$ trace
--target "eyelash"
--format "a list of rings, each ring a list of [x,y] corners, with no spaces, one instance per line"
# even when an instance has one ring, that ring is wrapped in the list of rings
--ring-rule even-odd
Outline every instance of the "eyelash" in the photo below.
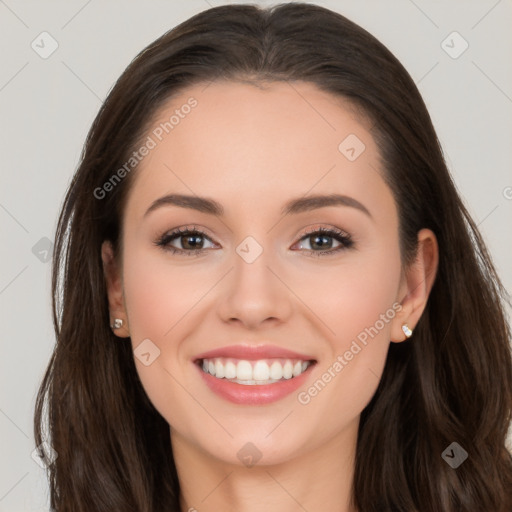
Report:
[[[160,247],[162,250],[171,252],[173,254],[184,254],[188,256],[198,256],[210,249],[201,249],[189,250],[179,249],[169,245],[172,240],[185,235],[199,235],[211,241],[209,237],[201,230],[194,226],[191,228],[187,226],[183,229],[179,228],[169,233],[164,233],[158,240],[154,242],[156,246]],[[335,239],[341,244],[339,247],[325,251],[305,250],[313,256],[328,256],[339,253],[341,251],[353,247],[354,243],[350,235],[342,231],[335,228],[316,228],[303,234],[299,241],[309,237],[314,234],[319,235],[324,235]]]

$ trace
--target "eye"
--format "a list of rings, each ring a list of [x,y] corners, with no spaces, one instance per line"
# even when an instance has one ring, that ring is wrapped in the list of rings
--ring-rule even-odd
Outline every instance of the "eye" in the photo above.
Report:
[[[202,247],[202,240],[210,240],[205,233],[194,226],[193,228],[186,227],[182,229],[180,228],[168,233],[166,233],[155,242],[155,244],[163,249],[174,253],[185,254],[189,256],[194,256],[206,252],[206,248]],[[176,240],[181,246],[181,248],[170,245]]]
[[[174,254],[185,254],[189,256],[197,256],[209,250],[203,246],[205,240],[211,241],[213,248],[215,245],[206,234],[195,226],[189,227],[181,228],[165,233],[154,243],[159,247]],[[331,228],[316,228],[309,231],[299,240],[300,248],[304,249],[302,240],[306,241],[310,248],[304,248],[313,256],[332,255],[353,246],[353,242],[349,234],[337,229]],[[338,242],[338,246],[332,249],[332,241],[328,239],[333,239]],[[173,243],[178,242],[181,247],[176,247]]]
[[[353,241],[349,234],[337,229],[317,228],[309,231],[300,239],[306,241],[310,248],[305,248],[311,255],[316,256],[332,255],[353,246]],[[339,245],[332,249],[332,239],[336,240]],[[319,250],[314,249],[319,247]],[[299,241],[302,246],[303,244]]]

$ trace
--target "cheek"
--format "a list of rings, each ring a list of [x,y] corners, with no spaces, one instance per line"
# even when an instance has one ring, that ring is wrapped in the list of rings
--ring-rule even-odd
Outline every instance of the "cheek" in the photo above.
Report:
[[[199,283],[199,278],[195,273],[173,265],[153,248],[137,248],[135,244],[126,243],[123,272],[125,300],[136,369],[144,389],[153,405],[167,421],[180,425],[186,415],[178,412],[186,410],[191,398],[183,390],[183,385],[187,388],[186,381],[187,377],[185,361],[181,359],[181,340],[186,339],[194,323],[193,309],[206,290]],[[150,353],[148,366],[137,354]]]
[[[301,274],[300,287],[296,287],[298,294],[317,316],[316,324],[323,325],[322,332],[331,341],[331,345],[337,352],[346,350],[348,344],[360,334],[377,323],[377,328],[386,337],[391,327],[390,321],[395,315],[397,306],[396,301],[401,274],[400,255],[398,249],[391,246],[368,251],[354,252],[341,261],[339,265],[333,265],[321,270],[316,269],[314,273],[305,271]],[[381,315],[385,315],[384,324],[381,319]]]
[[[175,324],[179,326],[178,322],[190,312],[200,299],[204,292],[205,285],[200,284],[200,276],[196,273],[172,263],[163,255],[155,253],[156,249],[134,250],[125,258],[124,271],[124,286],[127,310],[133,342],[147,337],[163,341],[172,337]]]
[[[322,425],[324,430],[337,429],[341,421],[358,416],[371,399],[377,388],[382,374],[389,346],[392,321],[400,307],[396,298],[400,277],[400,256],[398,251],[390,247],[385,250],[366,254],[331,276],[329,292],[322,298],[318,295],[316,308],[325,324],[329,327],[330,353],[317,369],[316,379],[310,383],[310,387],[301,389],[297,398],[312,416],[321,417],[325,415],[333,420]]]
[[[399,255],[387,253],[381,253],[378,258],[374,258],[367,265],[364,261],[347,275],[343,277],[344,281],[343,287],[344,293],[338,311],[343,312],[344,326],[340,326],[340,334],[345,340],[348,335],[352,339],[377,323],[377,329],[387,335],[390,329],[390,323],[386,321],[379,321],[383,315],[392,320],[395,311],[392,307],[396,300],[396,295],[399,284],[400,272]]]

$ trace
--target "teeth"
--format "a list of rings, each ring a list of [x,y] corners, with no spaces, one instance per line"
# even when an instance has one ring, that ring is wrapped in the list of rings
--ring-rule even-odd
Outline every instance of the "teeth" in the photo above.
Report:
[[[270,368],[270,376],[272,379],[279,380],[283,377],[283,369],[282,365],[278,362],[277,361],[273,362]]]
[[[216,362],[215,360],[215,376],[219,378],[223,378],[225,375],[225,371],[224,367],[221,362],[217,360]]]
[[[277,382],[283,379],[287,380],[298,376],[304,372],[311,363],[310,361],[281,359],[259,360],[255,361],[241,360],[222,358],[215,358],[211,359],[203,359],[202,364],[203,371],[220,379],[224,378],[230,381],[248,385],[261,384],[268,384]]]
[[[251,380],[252,378],[252,374],[253,372],[252,367],[249,361],[242,360],[238,362],[237,367],[237,373],[236,378],[239,380]]]
[[[270,370],[268,364],[264,361],[257,361],[252,370],[252,376],[254,380],[258,380],[265,381],[270,378]],[[243,380],[240,376],[237,375],[238,379]],[[241,361],[239,365],[243,362]]]
[[[237,377],[237,366],[232,361],[228,361],[225,365],[225,378],[228,379],[233,379]]]
[[[288,379],[292,378],[293,374],[293,366],[291,362],[289,361],[287,361],[284,366],[283,369],[283,378]]]

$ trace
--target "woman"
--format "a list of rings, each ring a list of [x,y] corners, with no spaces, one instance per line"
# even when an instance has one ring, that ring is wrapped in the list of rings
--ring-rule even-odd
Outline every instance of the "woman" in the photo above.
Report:
[[[393,55],[369,33],[340,15],[321,7],[300,3],[264,9],[247,5],[220,6],[198,14],[156,40],[131,63],[115,85],[94,122],[60,216],[54,253],[53,288],[57,344],[39,391],[35,417],[36,444],[43,443],[43,408],[47,398],[51,445],[57,457],[48,461],[53,511],[283,510],[390,511],[508,511],[512,509],[512,458],[505,444],[512,403],[510,333],[501,305],[506,296],[481,237],[452,184],[429,114],[412,79]]]

